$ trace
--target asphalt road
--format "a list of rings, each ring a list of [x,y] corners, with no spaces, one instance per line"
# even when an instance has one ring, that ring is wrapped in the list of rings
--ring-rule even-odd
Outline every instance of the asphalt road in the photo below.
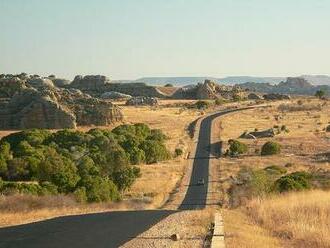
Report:
[[[73,216],[61,217],[45,221],[0,229],[0,247],[3,248],[90,248],[107,248],[118,247],[132,239],[175,211],[158,210],[152,211],[123,211],[92,214]]]
[[[98,248],[107,248],[118,247],[132,239],[147,230],[161,220],[176,211],[162,210],[149,210],[147,211],[118,211],[102,213],[82,215],[61,217],[34,223],[4,228],[0,228],[0,248],[85,248],[89,247]],[[200,209],[205,208],[207,196],[209,179],[209,161],[212,159],[210,139],[211,135],[211,124],[214,119],[226,113],[237,111],[238,110],[216,113],[205,118],[201,122],[199,135],[195,157],[194,157],[192,174],[187,192],[182,203],[178,208],[179,210]],[[205,185],[196,185],[198,180],[204,178]]]
[[[219,112],[206,117],[201,121],[199,134],[198,141],[195,154],[193,164],[192,173],[187,191],[184,199],[178,209],[181,210],[185,210],[202,209],[206,207],[207,201],[209,181],[209,171],[210,159],[214,159],[218,157],[221,152],[221,146],[218,144],[211,144],[211,129],[213,120],[223,115],[234,112],[251,108],[249,107],[242,109],[237,109]],[[198,180],[204,180],[204,185],[198,185]],[[213,154],[211,153],[218,150],[217,154]]]

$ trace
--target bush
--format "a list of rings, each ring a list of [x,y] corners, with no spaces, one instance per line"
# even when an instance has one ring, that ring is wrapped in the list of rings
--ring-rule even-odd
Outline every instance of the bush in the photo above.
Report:
[[[176,148],[175,151],[175,157],[178,157],[182,155],[183,154],[183,150],[180,148]]]
[[[88,176],[82,180],[81,185],[82,186],[86,188],[86,192],[87,200],[90,202],[97,202],[108,201],[117,200],[121,197],[119,197],[119,193],[116,186],[111,180],[97,176]]]
[[[275,190],[281,193],[283,192],[292,191],[298,191],[311,188],[311,182],[310,182],[312,177],[309,173],[305,172],[295,172],[288,175],[282,177],[278,179],[275,183]]]
[[[88,198],[87,200],[86,188],[84,187],[80,187],[78,188],[74,191],[74,195],[77,202],[82,203],[83,203],[87,202]]]
[[[173,84],[168,83],[166,84],[165,85],[164,87],[173,87]]]
[[[229,149],[229,155],[231,156],[235,156],[246,153],[248,149],[247,145],[237,140],[229,140],[228,142],[230,146]]]
[[[170,158],[170,155],[166,148],[164,144],[158,141],[148,140],[146,140],[141,144],[140,148],[145,152],[146,162],[148,164],[154,163],[166,160]]]
[[[326,132],[330,132],[330,126],[329,124],[326,128]]]
[[[268,141],[270,142],[267,142],[262,146],[261,153],[262,156],[271,155],[279,154],[281,150],[281,148],[280,144],[277,144],[279,143]]]
[[[46,181],[51,182],[58,187],[59,192],[67,193],[72,191],[75,187],[80,177],[77,173],[77,168],[73,162],[69,159],[57,153],[53,148],[49,148],[46,153],[45,159],[40,163],[38,179],[42,182]]]
[[[218,106],[223,104],[224,103],[223,99],[219,98],[218,97],[215,101],[215,105],[219,105]]]
[[[197,101],[195,104],[195,106],[196,108],[201,110],[202,109],[207,109],[209,106],[210,105],[209,102],[200,100],[201,101]]]

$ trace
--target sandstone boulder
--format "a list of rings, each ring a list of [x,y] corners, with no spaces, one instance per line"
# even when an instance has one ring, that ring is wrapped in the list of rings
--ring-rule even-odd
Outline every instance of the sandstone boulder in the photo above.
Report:
[[[273,129],[271,129],[273,128],[262,131],[246,132],[241,135],[240,138],[250,139],[263,138],[270,137],[274,137],[275,135],[275,133]]]
[[[123,118],[121,111],[118,107],[109,102],[104,101],[90,96],[77,89],[63,89],[55,87],[51,80],[30,75],[26,81],[14,76],[0,78],[0,129],[12,129],[43,128],[55,129],[64,128],[74,128],[78,125],[108,125]]]
[[[109,99],[114,100],[123,99],[127,99],[132,98],[132,96],[127,94],[125,94],[118,92],[114,91],[111,91],[103,93],[100,97],[103,99]]]
[[[134,97],[126,101],[126,105],[131,106],[142,105],[146,105],[153,106],[158,104],[158,102],[157,98],[151,97]]]

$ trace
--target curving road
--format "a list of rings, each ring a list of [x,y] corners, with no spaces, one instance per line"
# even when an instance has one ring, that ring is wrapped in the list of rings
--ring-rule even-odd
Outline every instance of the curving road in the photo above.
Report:
[[[152,210],[148,211],[120,211],[92,214],[61,217],[35,223],[28,224],[10,227],[0,228],[0,248],[64,248],[68,247],[73,248],[83,248],[87,247],[100,248],[105,248],[117,247],[127,242],[176,211],[164,210]],[[184,199],[182,203],[178,208],[180,210],[201,209],[205,207],[207,200],[209,180],[209,163],[212,158],[211,149],[211,125],[213,120],[222,115],[243,109],[232,110],[216,113],[206,117],[201,121],[199,135],[193,165],[192,173],[189,185]],[[204,180],[204,185],[195,185],[202,177]]]
[[[209,183],[209,174],[210,160],[218,157],[221,153],[221,147],[219,143],[217,148],[212,146],[216,145],[211,143],[211,130],[213,120],[223,115],[234,112],[249,109],[253,107],[244,108],[224,111],[213,114],[206,117],[202,119],[199,130],[199,134],[198,141],[192,167],[192,172],[189,185],[184,199],[178,209],[181,210],[186,210],[201,209],[205,208],[207,202]],[[204,185],[198,185],[198,181],[204,180]],[[212,154],[213,150],[217,150],[216,154]]]

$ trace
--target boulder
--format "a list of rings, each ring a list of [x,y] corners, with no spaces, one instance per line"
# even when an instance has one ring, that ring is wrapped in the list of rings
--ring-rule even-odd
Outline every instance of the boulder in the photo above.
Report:
[[[158,105],[158,101],[157,98],[151,97],[134,97],[126,101],[126,105],[130,106],[143,105],[147,105],[151,106]]]
[[[55,87],[52,81],[52,80],[45,78],[32,78],[28,80],[27,81],[27,85],[29,86],[37,89],[42,88],[53,88]]]
[[[63,89],[55,87],[50,79],[30,76],[27,82],[14,76],[0,78],[0,129],[15,129],[38,128],[60,129],[61,128],[74,128],[78,125],[108,125],[114,122],[122,120],[123,116],[120,109],[113,104],[90,96],[77,89]]]
[[[103,93],[100,97],[103,99],[110,99],[114,100],[123,99],[127,99],[132,98],[132,96],[127,94],[125,94],[118,92],[114,91],[111,91]]]
[[[261,131],[257,131],[246,133],[248,132],[243,133],[240,137],[241,138],[250,139],[263,138],[270,137],[274,137],[275,135],[275,133],[273,129],[266,129],[268,130]]]

